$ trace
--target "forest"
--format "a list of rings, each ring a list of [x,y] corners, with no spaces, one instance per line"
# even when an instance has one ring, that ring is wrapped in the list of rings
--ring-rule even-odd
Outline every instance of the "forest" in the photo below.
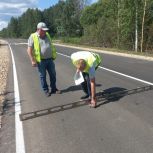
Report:
[[[65,1],[60,1],[55,5],[48,8],[42,11],[38,9],[30,9],[30,8],[19,17],[12,17],[7,27],[0,31],[0,37],[7,38],[23,38],[28,39],[31,33],[35,32],[36,30],[37,23],[41,21],[46,23],[49,28],[49,32],[54,39],[58,39],[62,40],[66,42],[70,41],[75,43],[105,48],[114,48],[123,50],[127,50],[133,52],[140,52],[153,53],[153,0],[99,0],[98,2],[91,5],[88,5],[86,0],[67,0]]]

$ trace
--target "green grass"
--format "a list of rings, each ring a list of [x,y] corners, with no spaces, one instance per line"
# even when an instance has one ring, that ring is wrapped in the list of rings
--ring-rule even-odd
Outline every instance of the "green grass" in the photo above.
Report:
[[[102,50],[110,52],[123,53],[129,54],[142,56],[149,57],[153,57],[153,53],[146,52],[142,52],[142,54],[140,51],[136,52],[131,50],[132,51],[128,50],[123,50],[115,48],[111,48],[95,47],[94,45],[94,47],[90,45],[91,44],[86,45],[82,43],[82,38],[78,38],[76,37],[72,38],[66,37],[62,37],[64,38],[57,39],[53,39],[53,42],[55,42],[63,44],[73,45],[79,47],[89,48],[94,49]]]

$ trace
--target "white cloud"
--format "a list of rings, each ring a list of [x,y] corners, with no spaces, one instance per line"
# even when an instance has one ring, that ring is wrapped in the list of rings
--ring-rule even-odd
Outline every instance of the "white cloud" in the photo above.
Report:
[[[0,13],[0,15],[11,16],[18,16],[18,13]]]
[[[0,21],[0,32],[3,28],[7,27],[8,23],[9,22],[4,21]]]
[[[26,11],[29,8],[36,8],[37,4],[38,4],[38,0],[23,0],[25,1],[17,0],[3,0],[3,2],[0,2],[0,30],[1,30],[6,27],[7,27],[9,21],[12,16],[15,17],[22,15],[22,13]]]
[[[26,7],[28,5],[25,3],[17,3],[19,4],[13,3],[8,3],[0,2],[0,11],[2,9],[15,8],[17,9],[21,7]]]

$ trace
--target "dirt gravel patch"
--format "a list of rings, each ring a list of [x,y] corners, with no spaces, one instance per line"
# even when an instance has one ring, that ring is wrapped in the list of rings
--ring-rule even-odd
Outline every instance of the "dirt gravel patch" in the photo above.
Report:
[[[10,57],[9,48],[6,41],[2,40],[0,40],[0,129],[1,127],[1,116],[3,112],[3,108],[5,100],[7,81],[9,66],[10,61]]]

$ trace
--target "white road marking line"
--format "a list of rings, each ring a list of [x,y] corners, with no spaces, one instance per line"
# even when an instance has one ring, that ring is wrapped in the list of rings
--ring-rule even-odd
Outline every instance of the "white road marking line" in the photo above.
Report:
[[[13,43],[10,45],[28,45],[28,43]]]
[[[153,85],[153,83],[143,80],[142,80],[138,78],[133,77],[119,72],[109,69],[108,69],[104,67],[99,66],[99,68],[103,69],[110,72],[115,73],[122,76],[135,80],[149,85]]]
[[[137,81],[150,85],[153,85],[153,83],[147,81],[134,77],[121,73],[107,68],[99,66],[99,68],[103,69],[110,72],[123,76]],[[57,54],[70,58],[70,56],[60,53],[57,53]]]
[[[23,131],[23,127],[22,123],[19,118],[19,114],[21,114],[21,107],[20,98],[19,91],[18,82],[16,69],[14,57],[10,44],[9,43],[9,47],[11,52],[12,60],[13,68],[14,84],[14,91],[15,107],[15,124],[16,140],[16,153],[25,153],[25,147],[24,140]]]
[[[70,58],[70,56],[60,53],[56,53],[63,56],[64,56],[68,58]]]
[[[153,83],[143,80],[142,80],[138,78],[133,77],[119,72],[109,69],[108,69],[104,67],[99,66],[100,68],[110,72],[115,73],[122,76],[135,80],[149,85],[153,85]],[[57,54],[70,58],[70,56],[60,53],[57,53]],[[28,44],[26,43],[19,43],[22,44]],[[58,45],[60,46],[59,43]],[[63,46],[65,45],[60,45]],[[56,43],[56,45],[57,45],[57,44]],[[74,47],[73,46],[73,48],[74,48]]]

